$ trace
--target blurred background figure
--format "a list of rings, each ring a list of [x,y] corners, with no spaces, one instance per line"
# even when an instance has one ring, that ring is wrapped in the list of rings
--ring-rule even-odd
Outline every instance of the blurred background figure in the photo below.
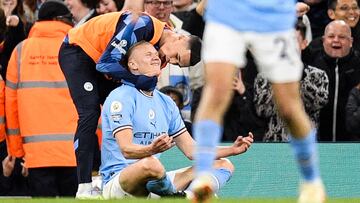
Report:
[[[221,141],[227,142],[231,142],[236,140],[237,136],[241,135],[245,135],[249,132],[252,132],[255,141],[262,141],[263,137],[265,133],[267,123],[266,120],[258,116],[257,116],[253,100],[254,98],[253,81],[251,84],[244,80],[240,78],[245,76],[241,73],[250,69],[243,69],[238,75],[234,77],[233,82],[234,97],[232,99],[231,103],[226,112],[224,116],[224,124]],[[191,117],[191,121],[193,121],[198,108],[202,92],[204,87],[200,87],[195,90],[193,94]]]
[[[346,128],[348,132],[354,141],[360,141],[360,83],[359,83],[351,90],[349,96],[346,107]]]
[[[46,0],[24,0],[23,3],[25,19],[27,23],[26,28],[27,34],[30,30],[31,26],[35,23],[38,18],[38,13],[39,9],[41,6]]]
[[[298,0],[298,2],[302,2],[305,3],[310,6],[310,10],[306,14],[309,19],[311,23],[311,31],[314,39],[322,36],[324,32],[326,25],[332,20],[328,17],[327,13],[328,9],[328,0]]]
[[[183,23],[182,28],[190,33],[199,37],[202,38],[205,24],[203,17],[203,12],[204,14],[205,7],[207,0],[202,0],[198,3],[194,3],[190,4],[191,0],[177,0],[179,1],[174,1],[174,9],[173,14],[180,19]],[[180,4],[182,6],[176,6]]]
[[[0,4],[4,14],[1,18],[1,29],[3,32],[1,33],[0,56],[1,74],[5,81],[6,79],[6,72],[8,61],[10,58],[11,53],[15,46],[21,41],[25,39],[26,35],[25,29],[26,23],[24,12],[23,5],[21,0],[14,0],[0,0]]]
[[[196,8],[197,4],[197,3],[192,0],[173,0],[174,12],[185,11],[189,11]]]
[[[100,14],[104,14],[106,13],[119,11],[123,8],[125,0],[100,0],[100,1],[96,8],[96,12],[100,15]]]
[[[183,102],[183,96],[180,90],[179,91],[176,87],[170,86],[163,86],[159,91],[167,95],[172,98],[176,105],[179,109],[180,112],[183,108],[184,107]],[[190,135],[192,134],[192,125],[190,121],[182,119],[184,120],[184,122],[185,126]]]
[[[97,15],[96,10],[96,8],[100,1],[98,0],[64,0],[65,3],[71,12],[72,16],[73,16],[73,20],[75,24],[75,27],[79,26],[86,22],[88,20]]]

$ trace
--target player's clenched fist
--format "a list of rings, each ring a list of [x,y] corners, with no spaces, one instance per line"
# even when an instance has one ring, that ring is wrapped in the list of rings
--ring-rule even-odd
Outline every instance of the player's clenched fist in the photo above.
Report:
[[[151,147],[153,154],[156,154],[167,150],[174,146],[176,144],[173,142],[173,138],[171,137],[167,134],[163,134],[158,137],[152,142]]]

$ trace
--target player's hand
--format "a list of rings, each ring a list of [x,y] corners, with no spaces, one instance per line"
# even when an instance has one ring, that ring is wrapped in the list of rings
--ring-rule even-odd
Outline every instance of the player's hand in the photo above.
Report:
[[[298,17],[300,17],[304,15],[310,10],[310,6],[309,6],[306,4],[301,2],[297,2],[299,3],[296,3],[296,12]]]
[[[175,144],[173,140],[173,138],[166,134],[162,134],[153,141],[151,145],[152,145],[151,147],[153,154],[156,154],[167,150],[174,146]]]
[[[8,177],[12,174],[13,170],[14,170],[16,157],[14,157],[10,155],[8,155],[2,162],[3,171],[3,175],[6,177]]]
[[[23,162],[21,163],[22,169],[21,173],[23,177],[27,177],[29,175],[28,168],[26,168]]]
[[[107,74],[104,74],[105,79],[110,80],[116,83],[121,83],[121,81],[119,80],[114,79],[114,78]]]
[[[234,155],[237,155],[245,152],[249,149],[253,142],[253,135],[250,131],[247,137],[239,136],[237,138],[233,144],[232,146],[234,151]]]

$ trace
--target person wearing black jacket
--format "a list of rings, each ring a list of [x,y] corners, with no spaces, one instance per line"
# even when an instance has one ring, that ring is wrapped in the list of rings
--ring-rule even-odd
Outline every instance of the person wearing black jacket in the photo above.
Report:
[[[183,21],[182,29],[183,29],[194,35],[199,37],[202,38],[205,26],[205,22],[203,18],[203,14],[205,5],[207,1],[205,0],[201,0],[196,7],[191,9],[192,10],[177,11],[173,12],[174,15]]]
[[[313,62],[309,64],[325,71],[329,79],[329,102],[320,112],[320,118],[318,136],[319,141],[352,141],[351,137],[346,129],[345,116],[345,108],[350,90],[356,85],[358,84],[360,77],[360,53],[356,50],[352,49],[352,44],[353,40],[351,36],[351,31],[350,26],[343,21],[339,20],[334,20],[326,27],[323,39],[323,50],[318,54]]]
[[[6,72],[8,61],[10,57],[13,50],[17,44],[26,38],[25,28],[24,27],[24,23],[21,19],[20,14],[20,9],[22,12],[22,5],[18,4],[15,8],[11,13],[6,13],[5,9],[9,10],[7,5],[0,9],[0,73],[3,79],[6,80]]]
[[[351,136],[352,136],[353,140],[360,141],[360,83],[350,91],[350,93],[346,107],[346,126],[347,130]]]

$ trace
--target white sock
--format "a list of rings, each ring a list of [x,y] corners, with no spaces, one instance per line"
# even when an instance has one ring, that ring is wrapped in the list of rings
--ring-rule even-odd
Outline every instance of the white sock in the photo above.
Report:
[[[81,194],[86,193],[92,192],[91,191],[92,187],[92,183],[82,183],[78,185],[78,188],[77,193]]]

